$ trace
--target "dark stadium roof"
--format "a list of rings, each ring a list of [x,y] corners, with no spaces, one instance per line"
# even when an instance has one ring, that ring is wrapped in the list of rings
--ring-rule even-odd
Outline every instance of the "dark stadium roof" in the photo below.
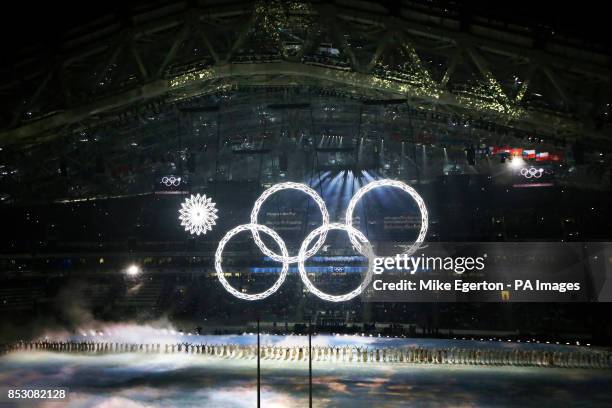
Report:
[[[378,140],[458,147],[503,144],[566,151],[577,141],[584,142],[589,154],[609,153],[612,115],[611,60],[604,16],[583,4],[544,5],[526,1],[457,3],[434,1],[371,2],[367,1],[304,2],[194,1],[185,2],[102,2],[98,4],[18,4],[13,13],[4,13],[0,40],[6,45],[0,68],[0,194],[36,184],[38,190],[79,196],[117,184],[107,177],[136,171],[144,163],[172,163],[184,172],[188,158],[200,154],[202,161],[212,160],[216,148],[231,154],[223,159],[241,163],[235,153],[242,151],[265,153],[269,165],[285,152],[301,150],[286,144],[288,139],[320,148],[321,141],[351,140],[350,150],[365,136],[364,145],[375,151]],[[67,182],[56,176],[65,173],[78,177]],[[605,170],[607,155],[594,162]],[[323,146],[330,152],[347,146]],[[565,169],[573,178],[579,173]]]

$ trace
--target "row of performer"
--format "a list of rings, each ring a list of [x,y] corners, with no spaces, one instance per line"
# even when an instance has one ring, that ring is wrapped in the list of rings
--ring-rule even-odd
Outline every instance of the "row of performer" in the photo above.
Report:
[[[563,351],[541,350],[531,350],[515,348],[483,349],[400,347],[396,348],[387,348],[356,346],[312,346],[312,361],[371,363],[383,362],[396,363],[433,364],[490,365],[592,368],[612,368],[612,353],[598,350],[571,350]],[[169,344],[153,343],[149,344],[108,342],[66,342],[46,341],[22,342],[0,345],[2,353],[17,351],[46,351],[92,353],[99,354],[126,353],[145,353],[174,354],[178,353],[211,356],[222,358],[247,359],[257,359],[257,345],[179,343]],[[309,361],[309,347],[299,346],[261,345],[260,350],[260,358],[264,360]]]

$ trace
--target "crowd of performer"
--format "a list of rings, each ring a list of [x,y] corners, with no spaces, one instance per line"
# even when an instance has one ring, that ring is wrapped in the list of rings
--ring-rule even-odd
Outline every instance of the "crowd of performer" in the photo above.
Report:
[[[393,348],[357,346],[312,346],[312,361],[371,363],[387,362],[396,363],[433,364],[490,365],[595,368],[612,368],[612,353],[606,351],[581,349],[562,351],[510,348],[484,349],[401,347]],[[41,351],[70,352],[96,354],[135,353],[178,354],[176,353],[212,356],[222,358],[253,359],[257,358],[257,345],[186,343],[129,343],[94,341],[22,341],[0,346],[1,353],[16,352]],[[264,360],[309,361],[309,347],[296,346],[262,345],[260,349],[260,358]]]

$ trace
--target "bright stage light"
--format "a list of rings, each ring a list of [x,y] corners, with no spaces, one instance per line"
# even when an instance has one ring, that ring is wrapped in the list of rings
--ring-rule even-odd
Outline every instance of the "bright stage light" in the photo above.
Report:
[[[421,227],[418,235],[415,241],[404,253],[410,256],[419,249],[421,244],[424,240],[428,229],[428,211],[422,198],[416,190],[404,183],[396,180],[384,179],[371,182],[357,191],[350,201],[346,211],[346,225],[352,227],[354,209],[358,202],[365,194],[374,189],[382,187],[389,187],[398,188],[411,196],[418,206],[421,216]],[[359,250],[360,245],[354,235],[349,230],[349,237],[353,245]]]
[[[198,235],[207,233],[216,224],[215,220],[219,217],[216,214],[218,210],[216,209],[215,204],[212,200],[205,195],[196,194],[186,199],[184,203],[181,204],[181,209],[179,210],[181,225],[185,227],[185,231]]]
[[[520,157],[513,157],[510,163],[510,166],[513,168],[518,168],[522,167],[525,163],[523,159]]]
[[[139,266],[135,264],[132,264],[128,266],[125,271],[127,275],[132,276],[136,276],[140,274],[141,270]]]

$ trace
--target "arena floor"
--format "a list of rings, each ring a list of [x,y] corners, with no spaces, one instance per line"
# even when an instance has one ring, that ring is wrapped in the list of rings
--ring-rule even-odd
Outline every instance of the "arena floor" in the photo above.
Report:
[[[31,388],[52,386],[69,388],[69,400],[64,402],[37,402],[26,406],[47,407],[173,407],[254,407],[256,399],[256,362],[251,360],[235,360],[183,354],[167,355],[147,355],[131,353],[101,356],[44,352],[16,352],[0,357],[0,382],[4,387]],[[432,365],[392,364],[358,365],[347,363],[316,362],[313,366],[314,407],[395,407],[399,406],[432,407],[462,406],[469,407],[516,406],[524,407],[573,406],[606,407],[612,406],[612,396],[609,391],[612,375],[611,370]],[[293,407],[308,406],[308,362],[262,361],[262,407]]]

